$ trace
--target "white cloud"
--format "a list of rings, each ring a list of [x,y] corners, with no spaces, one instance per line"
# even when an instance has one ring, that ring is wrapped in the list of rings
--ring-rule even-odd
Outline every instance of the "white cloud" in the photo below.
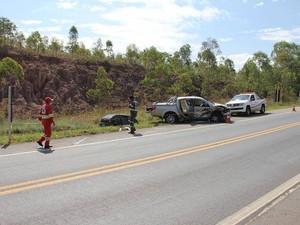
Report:
[[[264,2],[260,2],[255,5],[254,4],[254,8],[260,7],[264,6]]]
[[[62,30],[61,27],[57,26],[53,26],[51,27],[41,27],[36,29],[40,32],[58,32]]]
[[[43,21],[35,20],[22,20],[21,23],[26,25],[30,25],[41,24],[42,22]]]
[[[72,20],[62,19],[51,19],[50,21],[57,24],[66,24],[74,22]]]
[[[56,40],[62,41],[65,46],[67,44],[69,40],[67,35],[61,35],[63,34],[52,32],[54,33],[49,33],[51,34],[47,35],[49,38],[50,41],[52,38],[58,39]]]
[[[274,42],[282,41],[286,41],[290,42],[291,41],[300,40],[300,27],[298,27],[292,30],[285,30],[281,28],[273,28],[263,29],[258,31],[259,33],[258,35],[261,40],[276,41]]]
[[[75,7],[78,3],[78,0],[60,0],[56,3],[58,7],[58,8],[67,9],[71,9]]]
[[[108,40],[113,41],[114,46],[118,47],[120,52],[124,52],[129,44],[134,43],[141,49],[148,48],[152,46],[156,47],[161,51],[165,51],[171,53],[179,49],[184,44],[189,43],[193,40],[199,38],[196,34],[188,34],[187,30],[196,26],[205,21],[210,21],[222,18],[227,17],[228,13],[215,7],[205,7],[199,10],[190,3],[193,1],[184,1],[179,4],[173,0],[149,0],[97,0],[101,3],[102,11],[99,17],[107,22],[84,24],[79,26],[91,29],[93,33],[97,34],[103,41]],[[104,7],[107,7],[106,12]]]
[[[86,48],[88,49],[92,49],[93,46],[96,41],[97,40],[92,39],[94,38],[86,37],[81,37],[83,38],[79,38],[78,41],[79,43],[83,43]],[[105,45],[105,42],[102,43]],[[68,43],[68,40],[67,41]]]
[[[237,54],[229,55],[227,58],[231,59],[234,62],[235,68],[237,71],[241,69],[248,60],[253,57],[253,55],[248,53],[240,53],[242,54]]]
[[[90,9],[90,11],[95,12],[100,11],[104,11],[106,8],[102,6],[91,6]]]
[[[226,38],[220,38],[220,41],[223,42],[229,42],[233,40],[233,38],[228,37]]]
[[[94,33],[98,34],[102,41],[111,40],[114,46],[114,51],[121,53],[124,53],[128,45],[134,42],[138,48],[143,49],[151,47],[149,46],[154,46],[163,51],[171,52],[178,49],[178,43],[180,46],[180,41],[177,40],[181,35],[185,35],[172,30],[174,28],[149,22],[147,24],[144,20],[141,27],[138,21],[136,25],[141,28],[138,29],[129,25],[124,25],[120,27],[119,26],[98,24],[88,24]],[[151,29],[150,31],[147,29]]]
[[[51,32],[59,32],[61,31],[61,27],[37,27],[33,28],[25,29],[24,30],[25,33],[29,33],[29,35],[33,32],[37,31],[43,36],[44,34],[42,33],[47,33],[46,37],[47,35],[48,37],[48,33]]]

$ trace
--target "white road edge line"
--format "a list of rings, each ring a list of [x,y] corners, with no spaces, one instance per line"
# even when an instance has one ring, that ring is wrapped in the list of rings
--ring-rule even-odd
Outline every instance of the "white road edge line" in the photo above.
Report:
[[[34,153],[37,153],[37,151],[29,151],[27,152],[13,153],[12,154],[0,155],[0,158],[4,157],[13,156],[22,155]]]
[[[300,174],[299,174],[284,183],[265,195],[233,214],[217,224],[218,225],[232,225],[237,224],[248,217],[255,212],[274,200],[300,182]],[[283,197],[281,200],[284,199]]]
[[[86,146],[89,146],[94,145],[107,143],[114,142],[122,141],[131,139],[135,139],[137,137],[129,137],[127,138],[115,139],[111,140],[96,142],[87,143],[83,144],[75,144],[67,146],[57,147],[53,148],[56,150],[68,149]],[[184,129],[166,132],[163,132],[141,136],[138,138],[143,138],[160,135],[165,134],[177,133],[186,131],[198,129],[202,129],[207,128],[206,126],[204,127],[197,127]],[[23,154],[39,153],[36,151],[28,151],[30,152],[12,153],[13,154],[0,155],[0,158],[5,157],[12,156],[25,155]],[[245,122],[257,119],[262,119],[266,117],[255,117],[253,118],[244,120],[236,121],[236,123]],[[267,117],[272,116],[278,116],[291,113],[292,112],[287,112],[283,113],[270,115]],[[222,123],[223,124],[217,124],[213,126],[222,126],[227,125]]]
[[[74,143],[73,145],[78,145],[87,139],[88,138],[84,138]]]

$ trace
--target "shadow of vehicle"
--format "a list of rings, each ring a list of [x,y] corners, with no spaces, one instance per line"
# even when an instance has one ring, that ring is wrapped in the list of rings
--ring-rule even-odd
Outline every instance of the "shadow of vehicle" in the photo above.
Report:
[[[255,117],[259,117],[271,115],[273,113],[271,113],[266,112],[262,114],[260,113],[252,113],[250,114],[252,115],[248,116],[242,113],[236,113],[230,115],[233,117],[241,117],[245,118],[249,117],[247,118]]]

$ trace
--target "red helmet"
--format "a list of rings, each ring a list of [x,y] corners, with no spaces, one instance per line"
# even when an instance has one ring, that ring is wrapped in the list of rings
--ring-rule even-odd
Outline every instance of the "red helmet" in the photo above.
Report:
[[[46,97],[45,100],[46,103],[49,103],[53,101],[53,99],[49,97]]]

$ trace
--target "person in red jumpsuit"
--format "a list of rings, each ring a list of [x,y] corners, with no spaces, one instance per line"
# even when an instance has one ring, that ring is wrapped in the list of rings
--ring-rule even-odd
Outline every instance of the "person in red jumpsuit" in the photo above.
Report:
[[[39,112],[39,120],[41,121],[44,128],[44,135],[36,142],[41,146],[43,146],[43,141],[45,141],[45,144],[44,149],[53,147],[51,145],[50,147],[50,142],[52,131],[51,124],[55,125],[55,124],[52,111],[53,109],[52,105],[51,107],[51,101],[52,103],[53,99],[49,97],[46,97],[44,101],[45,101],[45,104],[42,105]]]

